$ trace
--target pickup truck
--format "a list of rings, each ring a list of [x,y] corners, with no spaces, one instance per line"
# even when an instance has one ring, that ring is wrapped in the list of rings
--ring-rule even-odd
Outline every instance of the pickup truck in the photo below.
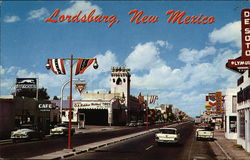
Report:
[[[197,128],[196,133],[196,140],[206,139],[207,140],[214,140],[214,133],[212,128],[208,126],[199,126],[199,128]]]

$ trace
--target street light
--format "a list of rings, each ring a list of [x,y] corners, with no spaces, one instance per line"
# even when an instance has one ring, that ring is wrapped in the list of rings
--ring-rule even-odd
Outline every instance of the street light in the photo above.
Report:
[[[73,58],[73,55],[71,55],[70,58],[58,59],[48,59],[47,63],[45,66],[48,70],[51,69],[56,74],[66,74],[66,72],[64,66],[64,60],[70,60],[70,94],[69,113],[68,138],[68,149],[71,149],[71,122],[72,104],[72,81],[73,77],[72,73],[73,67],[73,60],[77,60],[78,61],[77,64],[76,71],[75,75],[80,74],[81,74],[91,65],[93,61],[95,61],[93,66],[95,70],[96,68],[97,70],[98,66],[97,59],[95,58],[86,59],[80,58]]]
[[[93,65],[94,70],[95,69],[98,69],[99,66],[97,62],[97,59],[95,59],[95,61]]]
[[[60,117],[62,121],[62,115],[63,101],[63,91],[65,86],[69,83],[70,83],[70,80],[67,81],[62,85],[61,90],[61,95],[60,108]],[[80,79],[74,79],[71,81],[78,81],[83,82],[86,80]]]

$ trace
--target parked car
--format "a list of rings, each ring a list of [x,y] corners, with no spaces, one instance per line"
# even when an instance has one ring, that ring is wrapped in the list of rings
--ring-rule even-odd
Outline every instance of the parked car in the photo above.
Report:
[[[214,135],[213,128],[210,124],[206,123],[201,123],[196,130],[196,140],[203,140],[201,139],[210,140],[214,140]]]
[[[181,139],[179,131],[175,128],[160,128],[159,131],[159,133],[156,133],[155,136],[155,141],[156,141],[158,145],[165,144],[173,143],[176,144],[180,143],[180,137]]]
[[[136,127],[137,126],[137,122],[135,121],[131,121],[128,126],[131,127]]]
[[[55,127],[50,130],[50,134],[51,136],[60,135],[65,135],[63,136],[68,135],[68,124],[58,124],[54,126]],[[75,132],[75,128],[71,128],[71,134],[72,136]]]
[[[40,139],[40,140],[44,138],[44,133],[37,128],[36,126],[32,125],[22,125],[19,130],[18,128],[16,131],[12,131],[11,134],[11,138],[14,143],[18,140],[27,140]]]

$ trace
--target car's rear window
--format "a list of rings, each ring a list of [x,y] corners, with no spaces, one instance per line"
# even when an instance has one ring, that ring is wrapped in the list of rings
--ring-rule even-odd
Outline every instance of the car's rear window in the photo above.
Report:
[[[160,129],[160,132],[166,134],[176,134],[176,130],[170,129]]]

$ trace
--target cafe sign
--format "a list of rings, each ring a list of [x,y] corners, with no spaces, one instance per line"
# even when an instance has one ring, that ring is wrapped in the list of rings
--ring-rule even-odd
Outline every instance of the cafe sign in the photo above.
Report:
[[[56,108],[55,104],[38,104],[38,107],[40,111],[49,111]]]

